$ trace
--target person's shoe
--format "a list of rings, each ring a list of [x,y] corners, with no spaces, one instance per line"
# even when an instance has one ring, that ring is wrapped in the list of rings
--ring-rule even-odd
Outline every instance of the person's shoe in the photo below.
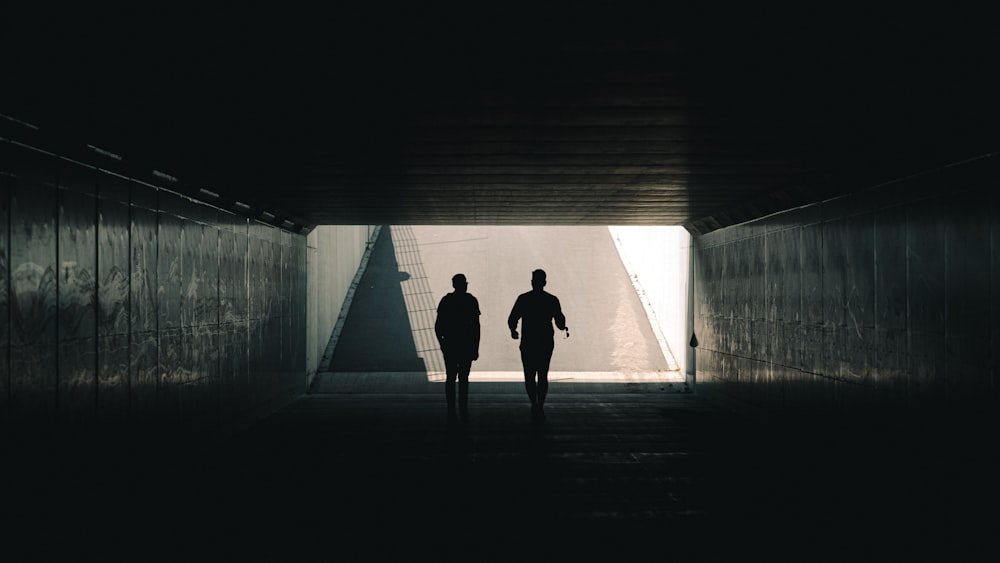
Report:
[[[532,404],[531,407],[531,419],[534,420],[538,420],[539,418],[539,409],[537,404]]]

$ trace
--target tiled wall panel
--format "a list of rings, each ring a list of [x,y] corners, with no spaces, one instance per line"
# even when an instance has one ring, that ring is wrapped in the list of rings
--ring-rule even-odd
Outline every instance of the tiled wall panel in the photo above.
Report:
[[[305,390],[306,237],[247,220],[156,187],[29,148],[3,143],[0,149],[3,195],[0,206],[0,413],[5,419],[24,418],[44,423],[61,419],[118,421],[133,429],[136,422],[215,428],[251,417]]]
[[[870,212],[852,216],[846,220],[847,236],[845,240],[846,256],[845,297],[845,306],[846,322],[849,326],[873,328],[875,324],[875,231],[874,214]]]
[[[58,373],[57,335],[58,309],[57,276],[57,212],[58,208],[56,179],[53,171],[32,167],[12,176],[10,218],[11,253],[10,284],[11,293],[10,334],[10,386],[12,415],[19,417],[55,417],[57,409]]]
[[[288,232],[278,231],[280,259],[280,268],[277,273],[279,277],[280,293],[278,305],[279,328],[282,340],[292,341],[296,338],[292,308],[294,300],[294,284],[290,278],[294,269],[294,260]],[[280,375],[278,381],[285,381],[284,374],[291,370],[292,360],[291,351],[283,351],[279,359],[278,371]]]
[[[842,219],[823,222],[821,231],[822,243],[820,248],[822,279],[822,323],[826,328],[842,327],[846,326],[846,318],[845,313],[847,285],[847,239],[851,236],[847,220]]]
[[[99,192],[97,229],[98,235],[97,255],[98,259],[97,277],[99,290],[97,302],[98,366],[97,412],[99,417],[106,420],[120,419],[127,416],[129,407],[130,380],[129,357],[129,329],[131,304],[130,227],[129,188],[108,175],[98,175]]]
[[[989,267],[991,250],[989,206],[969,196],[949,201],[946,242],[946,282],[948,286],[945,301],[946,313],[946,351],[947,393],[957,401],[969,400],[990,392],[991,381],[990,372],[990,337],[991,325],[990,310],[986,305],[990,291],[991,273]]]
[[[932,404],[946,395],[946,352],[944,343],[946,314],[946,226],[944,214],[939,212],[944,202],[931,199],[916,202],[908,206],[907,259],[908,330],[910,342],[909,355],[909,395],[913,401],[922,404]]]
[[[844,305],[843,347],[840,352],[840,377],[849,383],[870,385],[875,358],[874,334],[875,326],[875,293],[874,214],[870,212],[851,215],[844,220],[846,232],[843,244],[845,250]]]
[[[991,356],[989,373],[991,389],[989,396],[992,401],[1000,400],[1000,291],[991,289],[990,298],[991,321],[990,326],[990,346]],[[991,261],[991,277],[990,288],[996,288],[1000,288],[1000,196],[997,189],[989,190],[990,195]]]
[[[184,260],[185,254],[185,231],[187,226],[183,219],[169,212],[161,210],[158,213],[158,227],[156,237],[156,259],[157,281],[156,294],[159,329],[178,329],[185,325],[185,286],[186,276]],[[164,205],[175,203],[177,198],[163,194],[161,198]]]
[[[721,316],[725,293],[722,289],[725,277],[723,254],[724,246],[706,246],[703,255],[696,263],[696,268],[700,274],[700,279],[705,280],[705,291],[696,293],[695,298],[697,300],[700,313],[696,320],[696,335],[699,341],[699,347],[703,349],[714,350],[719,348],[718,335],[724,334],[716,328],[717,321]]]
[[[10,374],[9,355],[10,336],[9,325],[9,300],[10,248],[9,239],[10,217],[10,195],[8,163],[13,161],[9,158],[9,149],[6,143],[0,142],[0,190],[0,423],[8,419]]]
[[[824,321],[824,313],[823,238],[823,224],[810,224],[802,227],[799,240],[799,257],[801,272],[800,300],[801,304],[802,323],[809,325],[822,325]]]
[[[208,286],[206,278],[209,274],[209,263],[207,254],[211,252],[214,258],[217,247],[217,237],[210,251],[206,246],[209,244],[209,234],[205,225],[186,220],[184,227],[184,237],[181,248],[183,269],[181,282],[182,304],[181,327],[200,326],[206,324],[210,312],[209,305],[209,289],[214,299],[216,288]]]
[[[875,217],[876,240],[874,244],[875,282],[874,292],[876,296],[875,309],[875,322],[881,331],[904,331],[907,326],[907,253],[906,206],[895,206],[879,210]]]
[[[245,236],[241,237],[236,233],[232,225],[227,229],[221,230],[219,236],[219,319],[220,323],[246,322],[246,315],[247,283],[246,276],[246,247]]]
[[[905,205],[895,205],[876,210],[874,218],[875,229],[874,254],[875,274],[874,278],[875,360],[872,375],[872,385],[900,401],[905,400],[908,374],[907,293],[907,210]]]
[[[263,334],[263,326],[269,312],[267,307],[268,301],[264,294],[270,287],[269,271],[265,266],[270,258],[270,244],[261,239],[261,226],[251,223],[248,229],[248,258],[247,262],[248,276],[248,362],[251,392],[250,399],[253,403],[259,401],[262,395],[259,391],[264,387],[268,378],[263,364],[264,348],[267,344]]]
[[[129,323],[129,411],[131,416],[155,416],[159,384],[159,318],[157,292],[158,288],[158,219],[156,194],[146,194],[144,189],[134,188],[131,193],[130,220],[130,263],[129,304],[130,308]]]
[[[158,317],[158,332],[157,401],[159,415],[169,420],[175,420],[180,414],[180,404],[179,387],[185,380],[183,357],[185,309],[186,298],[185,293],[185,238],[187,225],[184,219],[174,214],[180,205],[180,198],[164,192],[160,196],[160,208],[158,212],[157,251],[157,288],[156,293]]]
[[[753,238],[731,242],[725,254],[726,264],[725,268],[726,274],[724,281],[727,295],[723,315],[729,318],[747,319],[750,315],[749,299],[750,291],[750,262],[753,258],[749,254]]]
[[[731,227],[693,239],[695,273],[694,324],[699,330],[697,382],[707,389],[724,389],[760,404],[796,407],[869,408],[875,406],[975,406],[998,399],[997,365],[998,265],[998,195],[982,196],[1000,184],[1000,159],[992,158],[963,164],[929,177],[899,182],[945,182],[948,188],[935,195],[928,189],[909,190],[903,185],[893,185],[799,209],[753,223]],[[762,230],[767,234],[762,248],[758,243]],[[763,322],[755,318],[762,309],[767,313]],[[766,282],[758,283],[762,271]]]
[[[280,392],[283,387],[281,379],[283,355],[281,349],[274,349],[273,342],[281,342],[282,335],[282,302],[284,298],[282,294],[281,275],[283,255],[280,240],[280,230],[268,226],[265,236],[267,240],[264,245],[269,249],[266,253],[270,260],[264,266],[268,273],[267,295],[262,295],[267,304],[265,308],[266,316],[262,317],[263,327],[262,337],[267,344],[262,350],[262,362],[263,370],[267,374],[265,388],[268,395]]]
[[[97,388],[97,241],[95,216],[98,202],[92,193],[95,180],[94,173],[90,173],[81,178],[71,174],[62,175],[60,182],[64,189],[58,190],[58,256],[59,260],[58,283],[58,384],[59,410],[61,415],[73,419],[90,419],[95,415]]]
[[[745,253],[747,257],[746,262],[746,272],[747,276],[746,293],[747,297],[754,295],[765,296],[765,299],[747,299],[748,303],[744,313],[746,318],[754,320],[763,320],[767,318],[770,307],[769,301],[766,297],[768,293],[766,266],[768,261],[760,259],[766,251],[765,236],[761,234],[747,239]]]
[[[159,288],[158,261],[158,213],[154,210],[132,205],[130,209],[130,268],[130,330],[135,331],[156,331],[159,327],[158,292]]]
[[[779,322],[784,320],[785,314],[784,302],[785,298],[786,266],[783,257],[788,255],[785,240],[785,231],[769,231],[765,236],[765,258],[763,262],[766,269],[765,277],[767,286],[765,293],[765,318],[773,322]]]
[[[946,268],[946,231],[945,216],[939,212],[943,202],[938,200],[923,200],[909,206],[907,241],[908,297],[908,322],[910,331],[932,334],[943,334],[945,329],[946,286],[945,282]]]
[[[287,259],[284,263],[286,268],[283,278],[283,292],[287,292],[288,344],[283,350],[288,356],[285,367],[286,374],[301,373],[306,370],[306,304],[307,288],[306,241],[304,237],[296,237],[284,232],[287,243]],[[284,381],[294,382],[289,392],[297,394],[305,391],[304,380],[285,376]]]

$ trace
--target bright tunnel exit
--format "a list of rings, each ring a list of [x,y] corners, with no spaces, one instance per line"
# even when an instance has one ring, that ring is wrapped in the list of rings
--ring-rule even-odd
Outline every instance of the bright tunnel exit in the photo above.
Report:
[[[684,382],[689,234],[681,227],[519,226],[381,226],[340,318],[321,369],[325,377],[363,373],[421,374],[429,382],[444,381],[444,361],[434,332],[437,304],[451,290],[451,277],[458,272],[468,277],[468,291],[479,300],[481,336],[479,359],[472,365],[472,381],[523,381],[517,341],[511,339],[506,321],[517,295],[530,290],[531,272],[538,267],[548,272],[546,290],[560,299],[570,335],[557,331],[549,376],[550,382]]]

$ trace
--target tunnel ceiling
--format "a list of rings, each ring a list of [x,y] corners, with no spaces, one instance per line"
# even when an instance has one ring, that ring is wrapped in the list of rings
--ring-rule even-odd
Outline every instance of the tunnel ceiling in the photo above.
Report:
[[[238,211],[237,201],[307,228],[325,224],[677,224],[699,233],[996,151],[996,39],[983,14],[838,7],[791,12],[786,8],[682,8],[621,2],[592,8],[587,4],[452,6],[448,10],[378,5],[316,12],[273,11],[253,4],[237,9],[134,9],[129,13],[12,13],[3,40],[3,115],[37,126],[37,130],[1,118],[3,135],[64,153],[105,159],[87,144],[118,155],[114,165],[146,180],[154,168],[179,180],[169,187]]]

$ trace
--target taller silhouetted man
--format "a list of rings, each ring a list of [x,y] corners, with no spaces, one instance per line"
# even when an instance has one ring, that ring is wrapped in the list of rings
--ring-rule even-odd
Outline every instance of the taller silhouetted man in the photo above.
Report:
[[[445,387],[449,422],[456,421],[455,381],[458,380],[458,409],[463,422],[468,420],[468,400],[469,378],[472,362],[478,359],[480,338],[480,312],[478,300],[467,292],[468,283],[464,274],[457,274],[452,277],[453,292],[444,296],[439,303],[435,325],[435,332],[444,357],[446,369],[446,378]]]
[[[518,321],[521,320],[520,350],[526,389],[531,405],[532,416],[536,421],[544,418],[544,404],[548,387],[547,375],[554,346],[553,320],[559,329],[568,331],[558,298],[544,290],[546,283],[546,273],[540,269],[532,271],[531,283],[533,290],[518,296],[512,309],[507,322],[512,338],[516,340],[519,336],[517,329]]]

